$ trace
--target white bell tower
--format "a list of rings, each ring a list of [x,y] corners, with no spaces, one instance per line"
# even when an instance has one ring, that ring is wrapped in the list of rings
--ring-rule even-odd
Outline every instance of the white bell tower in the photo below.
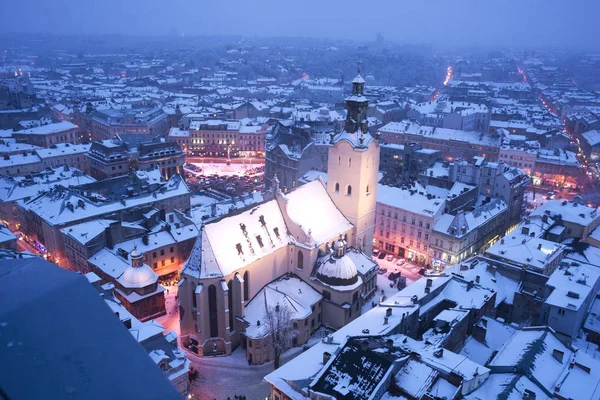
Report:
[[[366,254],[370,256],[372,251],[380,152],[379,142],[369,134],[366,113],[368,106],[368,101],[364,94],[364,80],[360,75],[360,63],[359,61],[358,74],[352,82],[352,93],[346,100],[347,116],[343,132],[334,137],[328,152],[328,167],[327,190],[336,205],[349,221],[354,225],[353,234],[348,240],[351,245],[362,250]]]

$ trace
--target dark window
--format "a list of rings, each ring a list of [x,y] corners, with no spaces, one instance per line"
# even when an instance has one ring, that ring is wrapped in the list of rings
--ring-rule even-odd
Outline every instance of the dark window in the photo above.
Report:
[[[352,189],[350,185],[348,185],[347,188],[346,195],[350,196],[352,193]]]
[[[329,300],[331,299],[331,293],[326,290],[324,290],[322,294],[323,294],[324,299]]]
[[[249,298],[249,273],[250,272],[246,271],[243,276],[244,282],[244,301],[247,301]]]
[[[303,255],[302,251],[299,250],[297,256],[297,268],[302,270],[303,268]]]
[[[193,307],[196,308],[197,306],[197,296],[195,292],[196,290],[196,285],[194,284],[192,284],[192,293]]]
[[[209,320],[210,332],[211,337],[218,337],[218,320],[217,301],[216,288],[214,285],[210,285],[208,289]]]
[[[233,332],[234,323],[234,319],[233,300],[232,281],[231,279],[228,283],[228,297],[229,317],[229,330]]]

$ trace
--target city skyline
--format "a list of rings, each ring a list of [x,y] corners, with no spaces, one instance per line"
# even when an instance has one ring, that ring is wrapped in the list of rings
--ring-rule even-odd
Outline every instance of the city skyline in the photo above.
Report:
[[[166,7],[158,1],[131,1],[124,4],[113,0],[102,2],[75,2],[71,0],[57,0],[50,3],[36,1],[25,3],[12,2],[4,6],[5,11],[0,32],[68,34],[73,35],[94,35],[115,34],[141,36],[239,35],[250,38],[299,37],[371,41],[379,34],[390,41],[409,44],[423,44],[448,47],[489,45],[497,47],[528,47],[599,48],[594,38],[600,36],[600,29],[594,22],[594,16],[600,12],[600,4],[590,0],[579,1],[565,9],[564,2],[533,0],[524,3],[514,0],[493,3],[463,0],[451,3],[438,1],[414,2],[395,2],[385,1],[366,8],[358,1],[342,2],[337,0],[325,3],[308,0],[299,5],[265,0],[254,2],[236,2],[235,7],[228,3],[201,4],[184,0],[179,0]],[[11,18],[12,15],[26,15],[28,18]]]

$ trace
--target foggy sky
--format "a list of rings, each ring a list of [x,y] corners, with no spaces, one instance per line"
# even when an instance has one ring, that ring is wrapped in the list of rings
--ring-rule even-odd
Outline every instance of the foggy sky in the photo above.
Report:
[[[597,18],[600,12],[600,0],[372,0],[368,1],[342,0],[104,0],[5,0],[0,8],[0,32],[25,32],[67,34],[99,34],[114,33],[130,35],[165,35],[174,30],[185,35],[218,35],[229,34],[265,37],[286,36],[360,40],[371,41],[379,31],[387,40],[407,43],[455,46],[470,45],[542,47],[552,46],[600,48],[600,30]]]

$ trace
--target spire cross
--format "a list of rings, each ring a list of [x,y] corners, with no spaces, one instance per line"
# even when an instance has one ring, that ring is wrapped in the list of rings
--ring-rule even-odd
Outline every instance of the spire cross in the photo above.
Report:
[[[359,75],[361,71],[361,67],[362,61],[360,60],[357,61],[357,67],[358,73]]]

